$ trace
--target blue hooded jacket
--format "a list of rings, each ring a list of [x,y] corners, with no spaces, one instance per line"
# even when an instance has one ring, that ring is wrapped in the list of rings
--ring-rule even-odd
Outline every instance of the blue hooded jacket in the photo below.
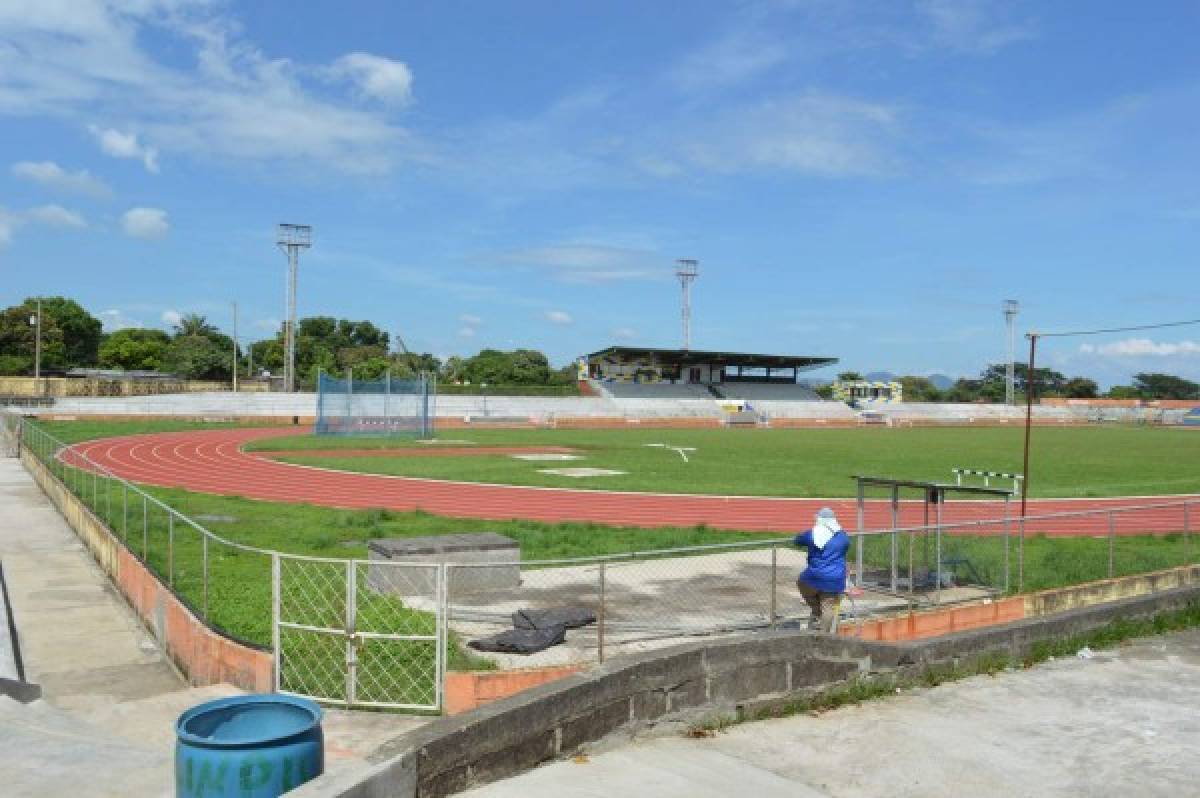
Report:
[[[799,579],[808,585],[822,592],[835,593],[845,593],[847,572],[845,557],[850,545],[850,538],[839,526],[836,532],[821,547],[817,546],[813,536],[815,529],[797,535],[794,539],[794,545],[807,549],[807,567],[800,575]],[[832,513],[827,517],[832,518]]]

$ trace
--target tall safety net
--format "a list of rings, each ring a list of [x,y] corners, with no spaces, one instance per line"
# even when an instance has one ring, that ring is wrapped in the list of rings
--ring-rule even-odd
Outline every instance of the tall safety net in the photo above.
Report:
[[[433,377],[424,375],[413,379],[399,379],[388,377],[375,380],[341,379],[322,373],[318,382],[317,413],[315,433],[319,435],[404,435],[422,438],[433,438],[436,395],[436,382]]]

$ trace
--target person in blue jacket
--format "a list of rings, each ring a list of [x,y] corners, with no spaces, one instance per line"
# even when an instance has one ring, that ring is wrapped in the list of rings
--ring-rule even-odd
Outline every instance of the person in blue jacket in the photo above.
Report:
[[[807,568],[798,576],[797,585],[800,593],[811,609],[810,627],[827,633],[831,631],[836,617],[841,597],[845,593],[847,572],[846,555],[851,542],[830,508],[823,508],[817,514],[813,528],[796,536],[793,543],[807,550]]]

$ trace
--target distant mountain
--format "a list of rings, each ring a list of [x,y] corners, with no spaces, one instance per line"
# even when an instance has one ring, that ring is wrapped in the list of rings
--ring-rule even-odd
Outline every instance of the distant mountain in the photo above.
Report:
[[[928,378],[938,390],[946,390],[952,387],[956,381],[955,379],[943,374],[931,374]]]

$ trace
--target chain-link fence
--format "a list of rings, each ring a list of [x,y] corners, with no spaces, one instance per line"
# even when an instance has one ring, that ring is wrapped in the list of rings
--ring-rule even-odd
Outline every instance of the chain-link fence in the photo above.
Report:
[[[277,689],[344,705],[432,710],[441,706],[445,670],[587,662],[714,634],[806,625],[810,612],[795,587],[806,558],[787,538],[559,560],[440,564],[304,557],[228,541],[144,489],[109,472],[36,425],[5,414],[0,425],[0,441],[12,436],[102,520],[124,545],[212,627],[236,639],[275,652]],[[850,557],[852,589],[841,609],[844,624],[893,611],[1032,591],[1196,563],[1200,556],[1191,534],[1200,499],[1013,518],[866,530],[854,535],[863,557]],[[512,629],[517,612],[577,608],[591,614],[592,622],[568,630],[565,643],[528,656],[490,652],[487,664],[472,659],[464,644]]]

